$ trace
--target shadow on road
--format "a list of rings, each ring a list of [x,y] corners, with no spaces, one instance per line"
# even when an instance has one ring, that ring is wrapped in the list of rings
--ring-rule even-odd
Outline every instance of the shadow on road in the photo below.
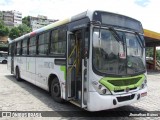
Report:
[[[158,70],[154,71],[156,70],[151,70],[147,71],[147,74],[150,75],[160,75],[160,71],[156,71]]]
[[[63,104],[58,103],[54,101],[53,100],[48,92],[26,81],[18,82],[13,75],[5,75],[6,78],[11,81],[15,83],[19,86],[26,91],[27,91],[32,95],[42,102],[54,111],[55,112],[52,112],[53,115],[59,117],[91,117],[86,119],[93,119],[92,117],[116,117],[116,119],[119,119],[120,116],[129,116],[129,113],[136,112],[148,112],[143,109],[133,106],[131,106],[131,105],[118,108],[114,109],[101,111],[97,112],[89,112],[78,107],[68,102],[67,102]],[[42,110],[37,110],[40,111],[44,111]],[[109,119],[112,120],[112,118]],[[33,110],[28,110],[31,111]],[[67,118],[69,119],[71,118]],[[97,118],[95,119],[97,120]]]

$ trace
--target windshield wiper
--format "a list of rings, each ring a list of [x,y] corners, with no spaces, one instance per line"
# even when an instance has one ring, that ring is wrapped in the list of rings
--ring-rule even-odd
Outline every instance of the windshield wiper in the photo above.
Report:
[[[109,27],[109,29],[117,41],[118,42],[120,42],[121,41],[123,45],[123,50],[125,53],[125,49],[124,46],[125,44],[122,37],[122,40],[121,38],[114,28],[113,27]]]
[[[144,48],[145,47],[143,43],[143,41],[138,32],[135,32],[136,36],[138,36],[139,39],[138,40],[139,43],[142,48]],[[139,40],[140,40],[140,41],[139,42]],[[141,43],[140,44],[140,42],[141,42]]]
[[[115,37],[118,42],[121,41],[122,41],[120,37],[116,31],[113,27],[109,27],[109,29],[112,33],[114,37]]]

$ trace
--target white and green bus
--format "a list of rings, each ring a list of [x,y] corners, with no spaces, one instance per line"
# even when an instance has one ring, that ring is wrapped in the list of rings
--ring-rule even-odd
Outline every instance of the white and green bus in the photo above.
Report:
[[[89,111],[97,111],[120,107],[136,102],[144,98],[147,94],[147,83],[145,61],[145,43],[143,35],[143,29],[141,24],[138,20],[122,15],[98,10],[92,11],[87,11],[82,13],[71,17],[71,18],[56,22],[27,34],[15,39],[9,44],[8,61],[8,67],[13,75],[14,73],[18,81],[23,79],[36,85],[50,92],[53,99],[58,102],[68,101],[76,105]]]

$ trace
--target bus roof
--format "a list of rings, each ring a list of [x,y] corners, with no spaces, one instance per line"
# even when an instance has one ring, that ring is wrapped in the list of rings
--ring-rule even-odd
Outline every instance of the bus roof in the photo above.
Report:
[[[88,10],[86,11],[81,13],[73,16],[70,18],[65,19],[60,21],[57,21],[41,28],[26,34],[17,38],[10,42],[10,43],[18,41],[22,39],[30,37],[40,33],[51,29],[57,27],[68,23],[74,21],[87,17],[91,20],[92,20],[93,14],[95,11],[99,11],[118,15],[121,15],[116,13],[106,12],[108,11],[94,10]],[[131,19],[133,19],[133,18],[123,15],[120,16],[122,16],[127,17]],[[135,19],[133,20],[136,20],[138,23],[139,21]]]

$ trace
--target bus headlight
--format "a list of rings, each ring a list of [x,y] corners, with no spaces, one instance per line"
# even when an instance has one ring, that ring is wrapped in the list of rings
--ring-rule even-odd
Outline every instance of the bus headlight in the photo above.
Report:
[[[141,85],[140,88],[140,90],[145,88],[147,85],[147,80],[145,79]]]
[[[111,92],[107,89],[109,88],[107,88],[100,83],[96,81],[93,81],[92,84],[95,89],[99,94],[104,95],[111,95]]]

